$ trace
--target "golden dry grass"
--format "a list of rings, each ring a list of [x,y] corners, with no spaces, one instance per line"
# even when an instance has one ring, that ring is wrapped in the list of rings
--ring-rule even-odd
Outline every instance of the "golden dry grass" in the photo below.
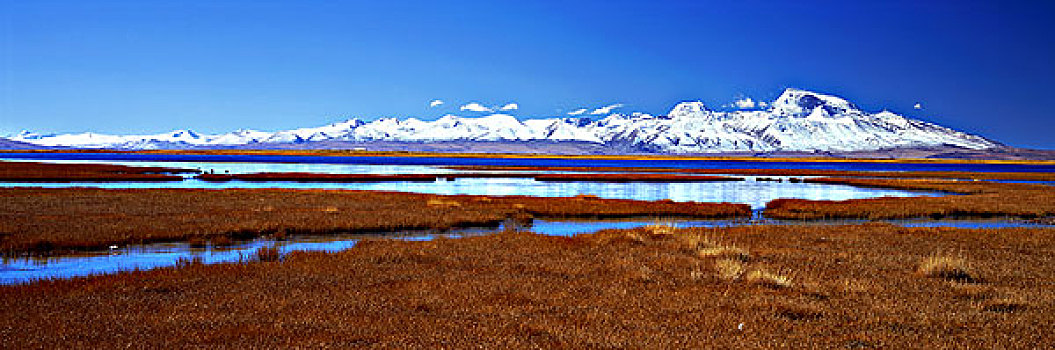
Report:
[[[788,274],[782,273],[775,273],[762,268],[756,268],[746,273],[743,278],[747,283],[775,289],[789,288],[793,286],[792,279]]]
[[[924,259],[918,267],[917,272],[924,276],[969,283],[975,282],[980,280],[979,276],[972,272],[970,266],[965,258],[956,256],[934,254]]]
[[[739,259],[724,258],[715,261],[714,264],[718,277],[723,280],[732,281],[740,280],[744,275],[747,270],[747,266],[743,261]]]
[[[341,253],[293,253],[278,262],[206,265],[189,261],[181,267],[0,288],[0,337],[5,348],[103,347],[364,347],[409,348],[427,347],[544,348],[1039,348],[1055,342],[1055,242],[1055,229],[1010,229],[988,230],[905,228],[882,224],[848,226],[778,226],[675,230],[672,234],[654,234],[650,229],[612,230],[569,238],[514,232],[469,238],[428,241],[369,240]],[[686,250],[682,236],[702,235],[720,242],[735,242],[769,271],[794,271],[793,283],[773,288],[770,283],[746,283],[748,271],[731,283],[710,263],[735,260],[702,258]],[[935,278],[920,278],[917,264],[938,251],[964,252],[985,283],[968,285]]]

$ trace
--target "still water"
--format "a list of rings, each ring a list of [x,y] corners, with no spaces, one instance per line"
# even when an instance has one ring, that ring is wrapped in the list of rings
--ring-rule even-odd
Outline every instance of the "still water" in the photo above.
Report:
[[[760,210],[767,202],[780,198],[797,198],[815,200],[842,200],[890,196],[895,197],[944,195],[939,193],[856,187],[841,185],[791,183],[788,177],[779,177],[782,181],[758,181],[759,177],[729,175],[746,181],[699,182],[693,183],[607,183],[585,182],[547,182],[526,178],[461,178],[453,181],[346,183],[255,182],[234,181],[224,182],[207,182],[188,177],[182,181],[162,182],[68,183],[0,183],[0,187],[42,187],[55,188],[78,187],[115,188],[205,188],[210,189],[239,188],[324,189],[335,189],[413,192],[446,195],[462,195],[568,197],[585,194],[611,199],[656,200],[669,199],[679,201],[743,203]],[[326,164],[251,163],[151,162],[105,162],[110,164],[177,167],[224,173],[284,172],[344,173],[377,174],[450,173],[457,171],[435,166],[400,165]],[[82,160],[61,160],[48,162],[77,163],[91,162]]]

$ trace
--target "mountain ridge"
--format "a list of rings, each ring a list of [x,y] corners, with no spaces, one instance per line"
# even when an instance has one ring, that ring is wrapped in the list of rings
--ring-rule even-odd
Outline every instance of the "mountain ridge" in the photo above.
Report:
[[[108,135],[88,132],[75,134],[41,135],[25,131],[9,139],[37,145],[83,148],[140,149],[231,147],[260,147],[317,142],[348,142],[361,143],[378,142],[417,143],[440,142],[526,142],[530,141],[579,142],[647,153],[681,154],[775,152],[854,152],[933,147],[948,147],[975,150],[1003,148],[1002,144],[988,139],[886,111],[867,113],[849,101],[836,96],[797,89],[787,89],[764,110],[714,111],[698,100],[678,103],[665,115],[612,113],[599,119],[572,117],[520,120],[509,114],[498,113],[480,117],[444,116],[431,122],[413,118],[382,118],[369,123],[355,118],[324,126],[270,132],[242,129],[217,135],[203,135],[188,129],[149,135]]]

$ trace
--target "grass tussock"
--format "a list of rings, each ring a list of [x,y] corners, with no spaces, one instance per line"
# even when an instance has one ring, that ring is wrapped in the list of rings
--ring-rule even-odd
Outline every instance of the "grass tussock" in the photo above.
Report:
[[[715,269],[719,278],[725,281],[737,281],[741,279],[748,270],[748,266],[743,261],[736,259],[719,259],[714,262]]]
[[[921,261],[917,269],[917,273],[927,277],[936,278],[965,283],[975,283],[981,281],[978,275],[973,272],[970,265],[965,258],[961,257],[938,254],[934,254]]]
[[[644,228],[649,231],[654,235],[672,235],[676,231],[676,227],[669,224],[659,223],[649,225]]]
[[[1004,298],[1000,299],[987,301],[983,304],[982,309],[989,312],[1000,313],[1012,313],[1025,311],[1029,308],[1029,304],[1021,299],[1013,298]]]
[[[880,347],[889,348],[943,348],[951,343],[963,348],[1028,348],[1055,343],[1055,287],[1055,229],[997,229],[983,230],[916,228],[894,229],[889,225],[857,225],[849,226],[774,226],[676,230],[671,234],[653,234],[647,229],[611,230],[568,237],[551,237],[522,232],[430,241],[368,240],[340,253],[293,252],[276,263],[186,264],[179,267],[0,287],[0,326],[6,348],[116,347],[131,344],[151,348],[187,346],[257,348],[329,346],[419,348],[427,347],[544,348],[704,348],[777,347],[788,344],[806,348]],[[906,271],[906,264],[932,254],[939,247],[969,254],[971,267],[992,275],[985,284],[939,283]],[[719,243],[750,247],[752,262],[735,259],[702,259],[686,251],[682,235],[704,235]],[[716,276],[715,266],[727,264],[733,284]],[[623,239],[631,230],[645,239],[642,245]],[[786,270],[772,270],[776,267],[794,267],[794,280]],[[798,276],[817,276],[806,283]]]
[[[711,259],[728,259],[741,261],[745,262],[751,259],[750,253],[745,249],[732,245],[723,243],[712,236],[704,234],[686,234],[677,236],[683,243],[686,250],[692,254],[700,258]]]
[[[953,298],[961,300],[976,301],[983,301],[993,299],[999,295],[996,289],[991,286],[979,284],[964,284],[958,283],[952,285],[953,289],[952,294]]]
[[[791,288],[793,285],[791,276],[787,273],[771,272],[763,268],[756,268],[749,271],[743,276],[743,280],[748,284],[760,286],[773,289],[782,289]]]

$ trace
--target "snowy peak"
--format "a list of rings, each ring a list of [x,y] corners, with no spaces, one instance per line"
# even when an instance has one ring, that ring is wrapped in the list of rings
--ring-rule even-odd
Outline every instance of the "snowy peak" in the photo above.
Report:
[[[665,117],[641,113],[608,115],[598,120],[583,118],[518,119],[508,114],[495,114],[477,117],[444,116],[435,120],[384,118],[369,122],[353,119],[324,126],[269,132],[244,129],[216,135],[206,135],[187,130],[151,135],[107,135],[91,133],[48,135],[23,132],[11,139],[46,146],[142,149],[284,144],[325,141],[463,142],[514,141],[586,142],[641,152],[668,153],[715,153],[728,152],[821,151],[842,152],[942,146],[981,149],[1000,147],[999,143],[923,121],[912,119],[887,111],[869,114],[841,97],[797,89],[786,89],[768,110],[718,112],[709,110],[701,101],[687,101],[676,104]]]
[[[775,114],[783,116],[804,117],[815,113],[816,108],[822,109],[825,114],[830,116],[835,115],[849,114],[861,111],[858,107],[852,103],[839,97],[798,89],[788,88],[771,105],[770,111]]]
[[[667,114],[672,118],[705,118],[710,114],[710,110],[706,107],[704,103],[700,101],[688,101],[679,103]]]

